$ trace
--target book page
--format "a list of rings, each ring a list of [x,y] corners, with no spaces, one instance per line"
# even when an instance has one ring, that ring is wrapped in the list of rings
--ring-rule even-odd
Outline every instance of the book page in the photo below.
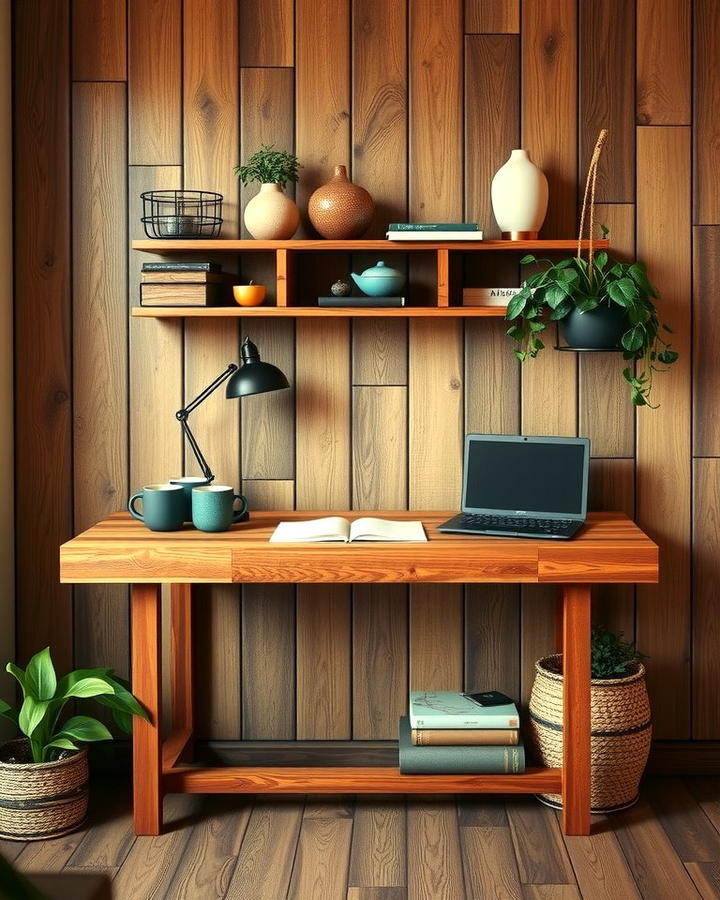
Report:
[[[364,517],[353,521],[350,527],[349,536],[350,541],[385,541],[426,542],[427,540],[421,521],[403,521],[387,520],[371,517]]]
[[[340,541],[345,542],[349,541],[350,524],[347,519],[337,516],[318,519],[295,522],[284,521],[279,523],[269,540],[273,542],[309,542]]]

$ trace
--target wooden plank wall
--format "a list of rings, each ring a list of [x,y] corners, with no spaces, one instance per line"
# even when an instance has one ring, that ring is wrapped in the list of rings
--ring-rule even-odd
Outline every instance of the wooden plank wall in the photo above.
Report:
[[[720,211],[717,158],[720,75],[715,44],[720,14],[714,0],[283,0],[23,0],[14,4],[15,146],[17,625],[20,660],[49,642],[60,663],[128,665],[126,592],[57,585],[57,543],[122,502],[130,489],[192,468],[173,417],[174,410],[238,355],[238,324],[128,322],[127,306],[136,300],[140,259],[127,246],[139,233],[139,193],[152,187],[203,187],[225,194],[225,237],[243,233],[242,210],[254,191],[240,189],[231,168],[266,141],[298,152],[304,169],[295,194],[300,203],[342,163],[377,199],[373,237],[395,219],[479,219],[491,236],[490,178],[515,146],[525,146],[549,176],[550,206],[544,237],[573,237],[585,169],[599,128],[611,129],[598,180],[598,212],[620,257],[638,252],[647,262],[682,357],[670,377],[657,379],[658,410],[633,412],[619,377],[618,357],[547,353],[520,373],[499,322],[253,321],[247,332],[290,377],[294,390],[281,397],[250,398],[234,408],[215,396],[197,415],[195,430],[221,478],[239,484],[257,507],[454,508],[459,500],[462,437],[465,431],[585,434],[593,439],[592,505],[632,512],[663,547],[662,585],[599,591],[595,617],[623,630],[648,654],[656,739],[720,739],[720,633],[716,621],[720,560],[720,377],[714,352],[720,287]],[[552,591],[489,587],[306,588],[205,589],[197,606],[202,736],[225,739],[368,739],[393,737],[409,686],[494,687],[527,697],[536,656],[552,650]],[[517,284],[517,261],[509,258],[465,262],[467,284]],[[352,261],[337,257],[297,273],[304,292],[333,279]],[[419,297],[435,274],[417,259],[408,270]],[[268,272],[266,260],[253,257],[235,262],[257,279]]]

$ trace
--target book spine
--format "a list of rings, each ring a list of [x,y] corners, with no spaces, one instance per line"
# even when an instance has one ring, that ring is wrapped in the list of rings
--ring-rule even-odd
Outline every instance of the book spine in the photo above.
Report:
[[[170,272],[174,271],[178,272],[189,271],[203,271],[219,273],[221,271],[221,267],[219,263],[209,262],[145,262],[142,267],[142,271],[155,271],[159,272],[164,271]]]
[[[479,746],[491,745],[500,746],[517,746],[519,742],[519,731],[514,729],[501,730],[495,729],[472,730],[452,729],[414,729],[412,733],[412,744],[418,746],[439,746],[456,745]]]
[[[483,232],[479,231],[435,231],[393,232],[389,231],[385,233],[387,239],[393,241],[434,241],[438,242],[445,241],[468,241],[477,242],[483,240]]]
[[[524,747],[520,746],[450,747],[413,747],[400,749],[399,758],[401,774],[521,774],[525,769],[525,760]]]
[[[405,305],[405,297],[332,297],[318,297],[318,305],[322,307],[345,308],[359,307],[363,308],[384,307],[401,307]]]
[[[425,231],[429,232],[440,231],[466,231],[475,232],[479,230],[479,226],[475,223],[391,223],[388,227],[388,231],[397,232],[420,232]]]
[[[217,305],[223,298],[220,284],[152,284],[140,283],[140,306],[179,306],[206,306]]]
[[[427,729],[431,730],[442,729],[449,729],[466,730],[471,729],[484,730],[491,729],[500,730],[517,729],[519,725],[519,716],[501,716],[488,714],[473,716],[444,715],[440,714],[427,718],[415,716],[411,711],[410,716],[410,724],[412,729]]]

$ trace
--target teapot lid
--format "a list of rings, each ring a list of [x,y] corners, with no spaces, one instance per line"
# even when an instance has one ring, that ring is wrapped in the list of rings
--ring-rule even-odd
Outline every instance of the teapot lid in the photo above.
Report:
[[[361,277],[384,277],[397,275],[401,275],[402,273],[392,267],[386,266],[385,262],[381,260],[374,266],[367,269],[363,272]]]

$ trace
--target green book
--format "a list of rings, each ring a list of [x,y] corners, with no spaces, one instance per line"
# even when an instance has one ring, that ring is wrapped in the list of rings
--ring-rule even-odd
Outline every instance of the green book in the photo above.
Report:
[[[409,717],[402,717],[400,721],[399,742],[399,762],[401,774],[522,774],[525,770],[525,753],[522,741],[516,746],[420,746],[412,744]]]

